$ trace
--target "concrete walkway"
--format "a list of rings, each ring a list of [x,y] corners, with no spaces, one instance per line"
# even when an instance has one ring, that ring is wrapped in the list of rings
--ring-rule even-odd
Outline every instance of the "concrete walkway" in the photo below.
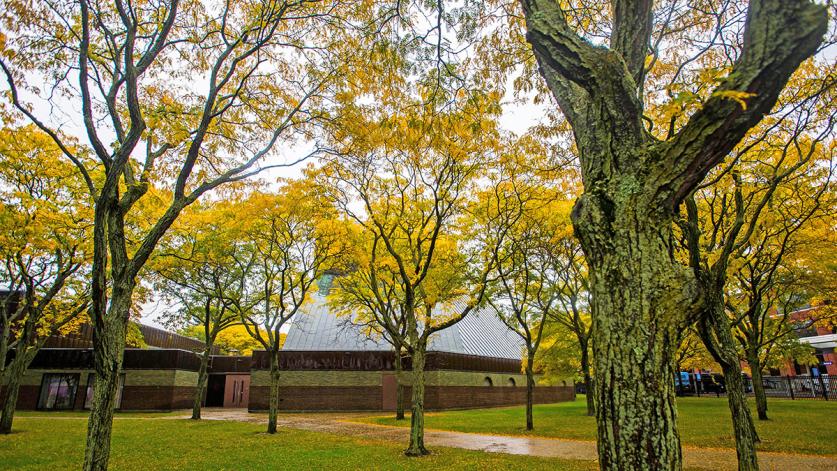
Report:
[[[547,438],[543,437],[508,436],[456,432],[426,429],[425,442],[428,447],[451,447],[482,451],[590,461],[595,461],[597,456],[595,442]],[[291,428],[407,443],[409,430],[405,427],[393,427],[353,422],[370,414],[346,413],[285,413],[279,415],[279,425]],[[798,455],[767,452],[759,452],[759,461],[763,471],[816,471],[837,470],[837,456]],[[685,469],[728,470],[737,470],[736,452],[731,449],[722,449],[683,447]],[[219,409],[204,409],[201,417],[211,420],[227,420],[266,423],[266,413],[249,413],[245,410]]]

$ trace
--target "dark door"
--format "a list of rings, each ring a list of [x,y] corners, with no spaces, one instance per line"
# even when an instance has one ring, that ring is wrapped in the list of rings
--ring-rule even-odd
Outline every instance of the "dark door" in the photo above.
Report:
[[[397,404],[397,383],[395,374],[387,373],[382,374],[382,409],[388,411],[395,411]]]
[[[207,389],[205,404],[206,407],[223,407],[224,403],[224,396],[226,379],[226,375],[220,374],[212,374],[208,376]]]

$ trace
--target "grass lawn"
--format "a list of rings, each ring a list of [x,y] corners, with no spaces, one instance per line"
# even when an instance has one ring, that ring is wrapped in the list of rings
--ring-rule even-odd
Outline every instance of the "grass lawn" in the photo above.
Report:
[[[110,469],[119,470],[176,469],[200,470],[287,469],[445,469],[466,470],[489,469],[559,469],[572,471],[595,469],[595,463],[509,455],[443,448],[433,449],[434,455],[421,458],[407,458],[402,455],[404,444],[353,438],[321,433],[283,429],[273,437],[263,433],[265,425],[252,423],[167,419],[163,415],[143,414],[118,415],[114,423]],[[29,470],[56,470],[77,469],[81,467],[85,443],[86,421],[80,414],[49,414],[49,418],[44,418],[44,413],[21,413],[15,420],[16,432],[9,435],[0,435],[0,469]]]
[[[426,428],[507,435],[530,435],[581,440],[595,440],[595,419],[586,415],[586,404],[582,395],[574,402],[534,406],[534,431],[526,433],[525,428],[525,408],[520,406],[503,408],[453,411],[426,414]],[[770,421],[756,423],[761,440],[759,450],[792,453],[830,455],[837,455],[837,428],[834,424],[834,419],[837,415],[837,401],[796,400],[768,399]],[[682,444],[700,447],[731,448],[735,446],[728,406],[725,398],[700,398],[686,397],[678,398],[679,428]],[[375,417],[365,421],[383,425],[409,426],[409,420],[397,422],[391,417]],[[755,419],[755,405],[751,399],[751,404]]]

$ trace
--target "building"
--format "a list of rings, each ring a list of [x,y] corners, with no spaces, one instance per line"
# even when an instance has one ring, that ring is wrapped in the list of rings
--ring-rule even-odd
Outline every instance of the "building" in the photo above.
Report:
[[[294,319],[287,336],[280,359],[280,408],[289,410],[394,410],[397,384],[394,368],[395,352],[386,342],[365,337],[359,328],[335,316],[320,295],[315,295],[311,308]],[[431,336],[426,363],[425,405],[428,410],[525,404],[526,380],[521,368],[522,340],[509,330],[491,310],[483,309],[472,313],[458,323]],[[268,408],[269,376],[268,358],[263,352],[254,352],[250,389],[250,410],[262,410]],[[536,403],[549,403],[575,399],[573,383],[568,379],[563,386],[536,387],[535,398]],[[405,371],[400,384],[409,384],[411,372]],[[405,386],[405,397],[409,398],[410,388]],[[451,309],[460,310],[465,306],[455,305]],[[411,369],[407,359],[404,370]]]
[[[117,408],[125,410],[171,410],[191,407],[197,380],[200,359],[197,353],[204,349],[204,344],[197,340],[139,323],[138,327],[144,338],[147,348],[126,348],[124,357]],[[46,343],[47,347],[40,350],[22,379],[18,403],[18,409],[58,410],[89,409],[92,397],[95,372],[93,367],[92,330],[89,325],[84,325],[76,333],[61,337],[50,337]],[[216,378],[226,379],[225,369],[244,369],[241,365],[229,366],[230,357],[216,357],[221,359],[213,372]],[[248,356],[245,363],[248,370],[250,358]]]
[[[354,410],[377,411],[394,410],[397,384],[394,369],[394,350],[382,341],[366,338],[359,329],[337,318],[328,308],[322,295],[317,294],[307,310],[297,315],[290,327],[281,355],[280,409],[285,410]],[[457,324],[432,336],[426,363],[426,408],[430,410],[524,404],[526,395],[525,377],[521,372],[522,343],[490,310],[484,309],[470,314]],[[203,344],[199,341],[148,326],[139,326],[149,347],[144,349],[126,349],[117,408],[124,410],[169,410],[190,408],[194,397]],[[61,410],[90,408],[95,375],[89,328],[76,335],[61,339],[50,339],[50,347],[40,351],[22,380],[18,409]],[[266,352],[256,351],[252,357],[212,356],[210,363],[205,406],[247,408],[252,411],[268,409],[269,376]],[[544,403],[571,400],[576,396],[570,379],[561,386],[536,387],[535,402]],[[409,384],[410,365],[407,360],[401,384]],[[410,388],[402,386],[408,399]]]
[[[814,322],[830,314],[819,311],[823,309],[835,309],[829,305],[816,307],[807,307],[791,313],[791,318],[800,328],[794,332],[801,343],[807,344],[814,348],[814,354],[818,361],[816,365],[803,365],[790,361],[782,368],[771,373],[790,376],[818,376],[824,374],[837,376],[837,354],[834,349],[837,345],[837,324],[833,323]]]

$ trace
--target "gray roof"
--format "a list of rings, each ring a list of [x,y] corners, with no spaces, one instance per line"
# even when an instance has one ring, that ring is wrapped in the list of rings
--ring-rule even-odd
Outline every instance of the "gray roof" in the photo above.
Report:
[[[382,339],[371,339],[366,336],[361,328],[337,317],[330,309],[324,297],[316,293],[309,304],[293,319],[283,346],[284,350],[309,351],[389,351],[393,348]],[[470,313],[462,320],[453,326],[431,335],[428,351],[447,352],[497,358],[521,359],[524,344],[521,338],[503,324],[492,308],[487,307]],[[444,315],[444,311],[459,312],[465,307],[463,302],[455,302],[435,310],[434,316]]]

